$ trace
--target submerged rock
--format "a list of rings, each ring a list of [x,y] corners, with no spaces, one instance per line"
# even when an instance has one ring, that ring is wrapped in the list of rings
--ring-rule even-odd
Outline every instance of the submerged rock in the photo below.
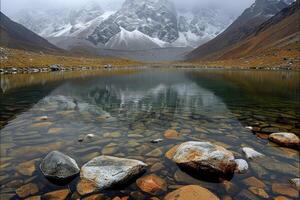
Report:
[[[166,132],[165,130],[164,136],[165,138],[170,139],[175,139],[179,137],[181,135],[175,130],[167,130]]]
[[[133,178],[143,173],[146,169],[147,165],[141,161],[130,159],[119,158],[110,156],[100,156],[93,159],[84,165],[81,169],[80,176],[85,179],[90,180],[95,182],[99,189],[103,189],[111,187],[115,185],[123,184],[129,181]]]
[[[171,160],[172,160],[172,159],[175,154],[177,150],[180,145],[176,145],[174,146],[169,150],[165,153],[165,157],[166,157]]]
[[[298,175],[299,177],[299,168],[293,165],[286,162],[281,162],[273,158],[269,157],[264,157],[254,161],[258,163],[258,164],[262,166],[266,169],[272,171],[289,175],[297,177]]]
[[[51,122],[41,122],[39,123],[35,123],[31,125],[31,127],[36,128],[42,128],[51,126],[53,123]]]
[[[115,154],[118,150],[118,144],[114,143],[111,143],[107,145],[102,149],[102,154],[105,155],[110,155]]]
[[[53,151],[47,155],[42,161],[40,165],[40,168],[42,172],[46,177],[56,179],[66,179],[71,177],[79,173],[80,170],[75,160],[68,156],[60,152],[56,151]]]
[[[218,197],[207,189],[197,185],[189,185],[180,188],[170,193],[165,196],[164,200],[190,200],[194,199],[205,200],[220,200]]]
[[[190,142],[186,142],[181,144],[177,149],[172,159],[175,162],[180,166],[185,167],[199,171],[206,172],[226,174],[233,174],[236,167],[236,164],[234,159],[234,155],[229,151],[222,147],[217,145],[215,145],[209,142],[199,142],[194,141]]]
[[[269,140],[275,143],[283,146],[292,147],[296,147],[300,146],[300,140],[298,136],[293,133],[289,133],[281,132],[279,133],[274,133],[269,136]]]
[[[27,176],[32,176],[36,169],[35,164],[36,160],[30,160],[32,161],[28,161],[20,164],[16,166],[16,170],[21,174]]]
[[[95,183],[91,181],[83,179],[81,179],[77,185],[76,187],[77,191],[80,195],[84,195],[92,193],[96,191],[97,189],[97,187]]]
[[[267,199],[269,198],[269,195],[268,194],[264,189],[255,187],[250,187],[249,190],[250,191],[254,194],[262,198]]]
[[[286,184],[285,184],[276,183],[272,184],[272,190],[274,194],[278,194],[288,196],[294,198],[298,198],[299,196],[299,191],[295,189],[290,187],[290,185]]]
[[[49,134],[58,134],[62,132],[64,130],[61,128],[50,128],[48,131]]]
[[[237,165],[236,168],[235,172],[236,171],[238,173],[245,173],[247,172],[249,167],[247,161],[246,161],[242,159],[236,159],[235,161]]]
[[[160,157],[163,153],[161,149],[159,148],[157,148],[155,149],[150,152],[146,154],[146,156],[153,157]]]
[[[139,188],[143,191],[147,193],[153,194],[154,195],[164,191],[167,191],[167,185],[166,181],[154,174],[151,174],[137,179],[136,183]]]
[[[25,199],[26,200],[41,200],[41,196],[37,195],[35,196],[31,196]]]
[[[43,195],[43,199],[48,200],[66,200],[69,194],[70,194],[70,190],[68,189],[62,189],[64,190],[59,190],[47,193]]]
[[[35,194],[39,192],[39,189],[37,185],[33,183],[29,183],[27,184],[23,186],[22,186],[16,190],[16,193],[20,198],[24,198]]]
[[[259,200],[259,199],[256,195],[249,191],[245,189],[243,190],[239,193],[237,195],[235,199],[248,200]]]
[[[158,162],[158,163],[153,164],[150,169],[150,172],[154,172],[162,170],[165,166],[161,163]]]
[[[264,155],[258,152],[253,149],[248,147],[245,147],[242,149],[244,153],[245,153],[247,158],[249,159],[253,159],[263,157]]]
[[[265,189],[266,187],[265,183],[258,179],[254,177],[250,177],[243,180],[243,182],[244,184],[251,187],[255,187]]]
[[[233,194],[238,192],[239,190],[239,189],[235,184],[230,181],[224,180],[222,183],[222,185],[228,194]]]
[[[106,199],[104,195],[102,194],[95,194],[82,198],[82,200],[102,200]]]

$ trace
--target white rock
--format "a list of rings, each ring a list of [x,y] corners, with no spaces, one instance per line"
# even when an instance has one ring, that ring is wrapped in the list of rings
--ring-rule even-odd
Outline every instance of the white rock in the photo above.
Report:
[[[48,117],[46,116],[43,116],[39,117],[39,120],[44,121],[44,120],[48,120]]]
[[[163,139],[159,139],[161,138],[153,140],[152,139],[151,143],[159,143],[163,141]]]
[[[236,172],[239,173],[245,173],[247,172],[249,167],[247,161],[246,161],[243,159],[236,159],[235,161],[237,165],[236,168]]]
[[[246,126],[245,128],[249,130],[253,130],[253,127],[251,126]]]
[[[231,152],[220,146],[213,144],[209,142],[204,142],[192,141],[190,142],[186,142],[181,144],[177,149],[173,157],[173,161],[179,165],[183,167],[191,168],[199,171],[206,172],[204,171],[216,173],[229,174],[233,173],[236,167],[236,164],[234,160],[234,156]]]
[[[290,147],[296,147],[300,145],[300,140],[298,136],[293,133],[279,132],[281,133],[274,133],[269,136],[269,140],[280,145]]]
[[[264,155],[258,152],[253,149],[248,147],[245,147],[242,149],[244,153],[245,153],[247,158],[250,159],[259,158],[264,156]]]
[[[80,176],[85,179],[95,182],[99,189],[103,189],[108,188],[112,186],[120,184],[124,184],[128,181],[135,177],[136,177],[144,172],[147,166],[144,162],[136,160],[130,159],[119,158],[110,156],[100,156],[93,159],[84,165],[81,169]]]
[[[96,136],[93,134],[87,134],[86,137],[88,139],[94,138]]]

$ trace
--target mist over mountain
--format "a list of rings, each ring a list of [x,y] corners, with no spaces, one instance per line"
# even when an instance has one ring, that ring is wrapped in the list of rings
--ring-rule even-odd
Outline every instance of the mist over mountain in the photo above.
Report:
[[[41,2],[34,0],[24,0],[20,2],[36,2],[30,7],[22,6],[13,14],[12,18],[19,23],[41,36],[45,38],[53,44],[63,49],[76,52],[83,50],[91,53],[95,55],[110,54],[112,49],[113,55],[123,55],[135,59],[138,51],[143,52],[143,54],[160,55],[161,50],[165,49],[164,53],[159,57],[167,57],[179,59],[192,50],[216,38],[221,38],[221,41],[216,40],[215,48],[207,48],[204,45],[206,51],[212,52],[218,50],[242,39],[256,26],[262,23],[277,13],[294,0],[248,0],[242,1],[232,0],[223,1],[211,0],[188,0],[184,1],[176,0],[116,0],[110,1],[98,0],[78,1],[80,0],[60,2],[56,0],[49,0]],[[227,34],[228,40],[222,40],[224,34]],[[168,53],[171,55],[164,55]]]
[[[212,3],[208,4],[203,1],[196,2],[191,0],[187,1],[184,7],[182,1],[172,0],[127,0],[125,1],[120,1],[120,7],[101,4],[102,1],[90,1],[80,6],[65,6],[55,8],[43,9],[23,9],[14,14],[13,19],[40,35],[48,39],[60,47],[69,49],[75,46],[70,43],[76,43],[77,47],[79,39],[81,44],[95,48],[130,50],[141,50],[157,48],[182,47],[194,48],[210,40],[219,34],[231,24],[237,15]],[[64,43],[58,38],[67,37]]]
[[[46,40],[38,35],[29,30],[25,27],[13,21],[1,12],[0,13],[0,46],[3,47],[14,48],[33,51],[57,52],[62,52],[60,49],[51,44]]]

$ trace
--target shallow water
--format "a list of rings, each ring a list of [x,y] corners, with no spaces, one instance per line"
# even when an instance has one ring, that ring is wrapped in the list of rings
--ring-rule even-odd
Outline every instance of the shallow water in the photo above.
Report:
[[[121,70],[9,75],[1,76],[0,106],[1,146],[1,171],[0,175],[1,191],[1,200],[10,197],[16,200],[15,190],[28,182],[36,183],[39,187],[39,195],[52,191],[69,187],[74,194],[78,177],[65,186],[50,182],[44,178],[38,168],[39,160],[52,150],[58,150],[74,158],[80,166],[91,159],[102,154],[138,159],[150,164],[147,174],[154,173],[168,182],[168,190],[155,196],[162,198],[169,192],[183,185],[198,184],[209,189],[221,199],[227,196],[237,199],[261,199],[248,191],[248,187],[243,180],[253,176],[267,184],[265,190],[271,198],[281,195],[272,190],[272,184],[281,183],[291,187],[288,179],[299,177],[299,151],[278,146],[265,139],[267,135],[273,132],[286,131],[300,135],[300,73],[296,72],[245,71],[169,69],[152,69],[150,70]],[[164,156],[165,152],[175,145],[187,141],[209,141],[221,145],[234,152],[236,158],[246,159],[241,149],[246,146],[251,147],[264,154],[265,159],[254,161],[247,160],[250,166],[249,172],[245,174],[235,174],[229,181],[233,184],[229,190],[226,183],[210,180],[210,177],[197,177],[182,171]],[[108,198],[128,196],[133,199],[146,199],[154,196],[141,192],[134,182],[119,189],[100,191]],[[34,160],[36,169],[32,175],[21,175],[18,164]],[[181,136],[175,139],[165,139],[163,135],[167,129],[177,130]],[[77,140],[87,134],[94,134],[95,138],[81,142]],[[164,166],[157,171],[150,167],[160,162]],[[152,139],[164,138],[163,143],[151,144]],[[47,116],[48,120],[39,120],[40,116]],[[247,126],[253,126],[253,131],[246,129]]]

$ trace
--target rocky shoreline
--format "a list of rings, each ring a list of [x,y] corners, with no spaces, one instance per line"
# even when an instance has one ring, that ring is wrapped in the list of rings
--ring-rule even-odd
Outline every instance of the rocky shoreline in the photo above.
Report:
[[[93,158],[80,168],[75,160],[67,155],[57,151],[52,151],[40,162],[40,169],[43,175],[48,178],[60,182],[65,181],[70,182],[76,176],[80,174],[80,179],[77,184],[76,189],[80,196],[84,196],[108,189],[112,189],[118,186],[128,186],[131,182],[135,181],[138,188],[145,193],[156,196],[167,191],[168,184],[163,178],[154,173],[146,175],[143,174],[148,170],[149,165],[140,160],[101,155]],[[217,182],[221,181],[229,191],[233,189],[233,185],[227,180],[226,176],[236,173],[243,174],[248,174],[248,162],[243,159],[235,159],[234,153],[221,146],[205,141],[189,141],[174,146],[164,155],[188,174],[196,175],[200,173],[210,178],[215,177]],[[194,199],[219,200],[221,199],[207,188],[197,185],[185,185],[179,187],[175,190],[168,192],[163,199],[168,200],[183,200]],[[250,177],[244,180],[245,184],[249,186],[250,194],[240,194],[240,198],[245,197],[250,198],[253,194],[260,198],[269,199],[268,191],[266,191],[264,183],[254,177]],[[285,146],[300,147],[300,142],[299,137],[292,133],[274,133],[270,135],[269,141],[273,141],[276,137],[276,143]],[[299,189],[299,177],[290,180],[290,186],[281,184],[273,184],[272,187],[273,192],[297,198],[298,196],[296,189]],[[17,189],[16,193],[21,199],[38,193],[38,186],[33,183],[29,183]],[[54,199],[58,198],[64,200],[70,194],[69,190],[60,190],[44,194],[41,198]],[[247,160],[264,159],[264,155],[249,147],[242,148]],[[176,139],[180,134],[174,130],[167,130],[164,135],[166,139]],[[97,199],[100,198],[98,193],[85,198]],[[150,199],[158,200],[157,196]],[[116,200],[122,199],[119,197],[115,197]],[[89,138],[95,138],[90,135]],[[129,197],[123,198],[128,199]]]
[[[78,71],[95,70],[108,69],[131,68],[173,68],[182,69],[186,68],[195,69],[221,69],[244,70],[258,70],[279,71],[283,71],[281,70],[290,71],[299,71],[299,69],[291,67],[280,67],[282,66],[276,67],[234,67],[212,66],[201,66],[185,64],[180,65],[176,64],[165,65],[165,64],[160,65],[152,64],[147,64],[140,66],[129,66],[125,67],[108,65],[100,66],[94,67],[96,66],[89,66],[65,67],[61,65],[57,64],[52,65],[43,67],[1,67],[0,70],[0,74],[13,74],[36,73],[43,73],[63,71]]]
[[[61,65],[57,64],[53,65],[52,65],[44,67],[10,67],[0,68],[0,74],[13,74],[32,73],[44,73],[48,72],[67,71],[81,71],[90,70],[105,69],[109,69],[113,68],[111,65],[107,65],[100,67],[85,66],[71,67],[65,67]]]

